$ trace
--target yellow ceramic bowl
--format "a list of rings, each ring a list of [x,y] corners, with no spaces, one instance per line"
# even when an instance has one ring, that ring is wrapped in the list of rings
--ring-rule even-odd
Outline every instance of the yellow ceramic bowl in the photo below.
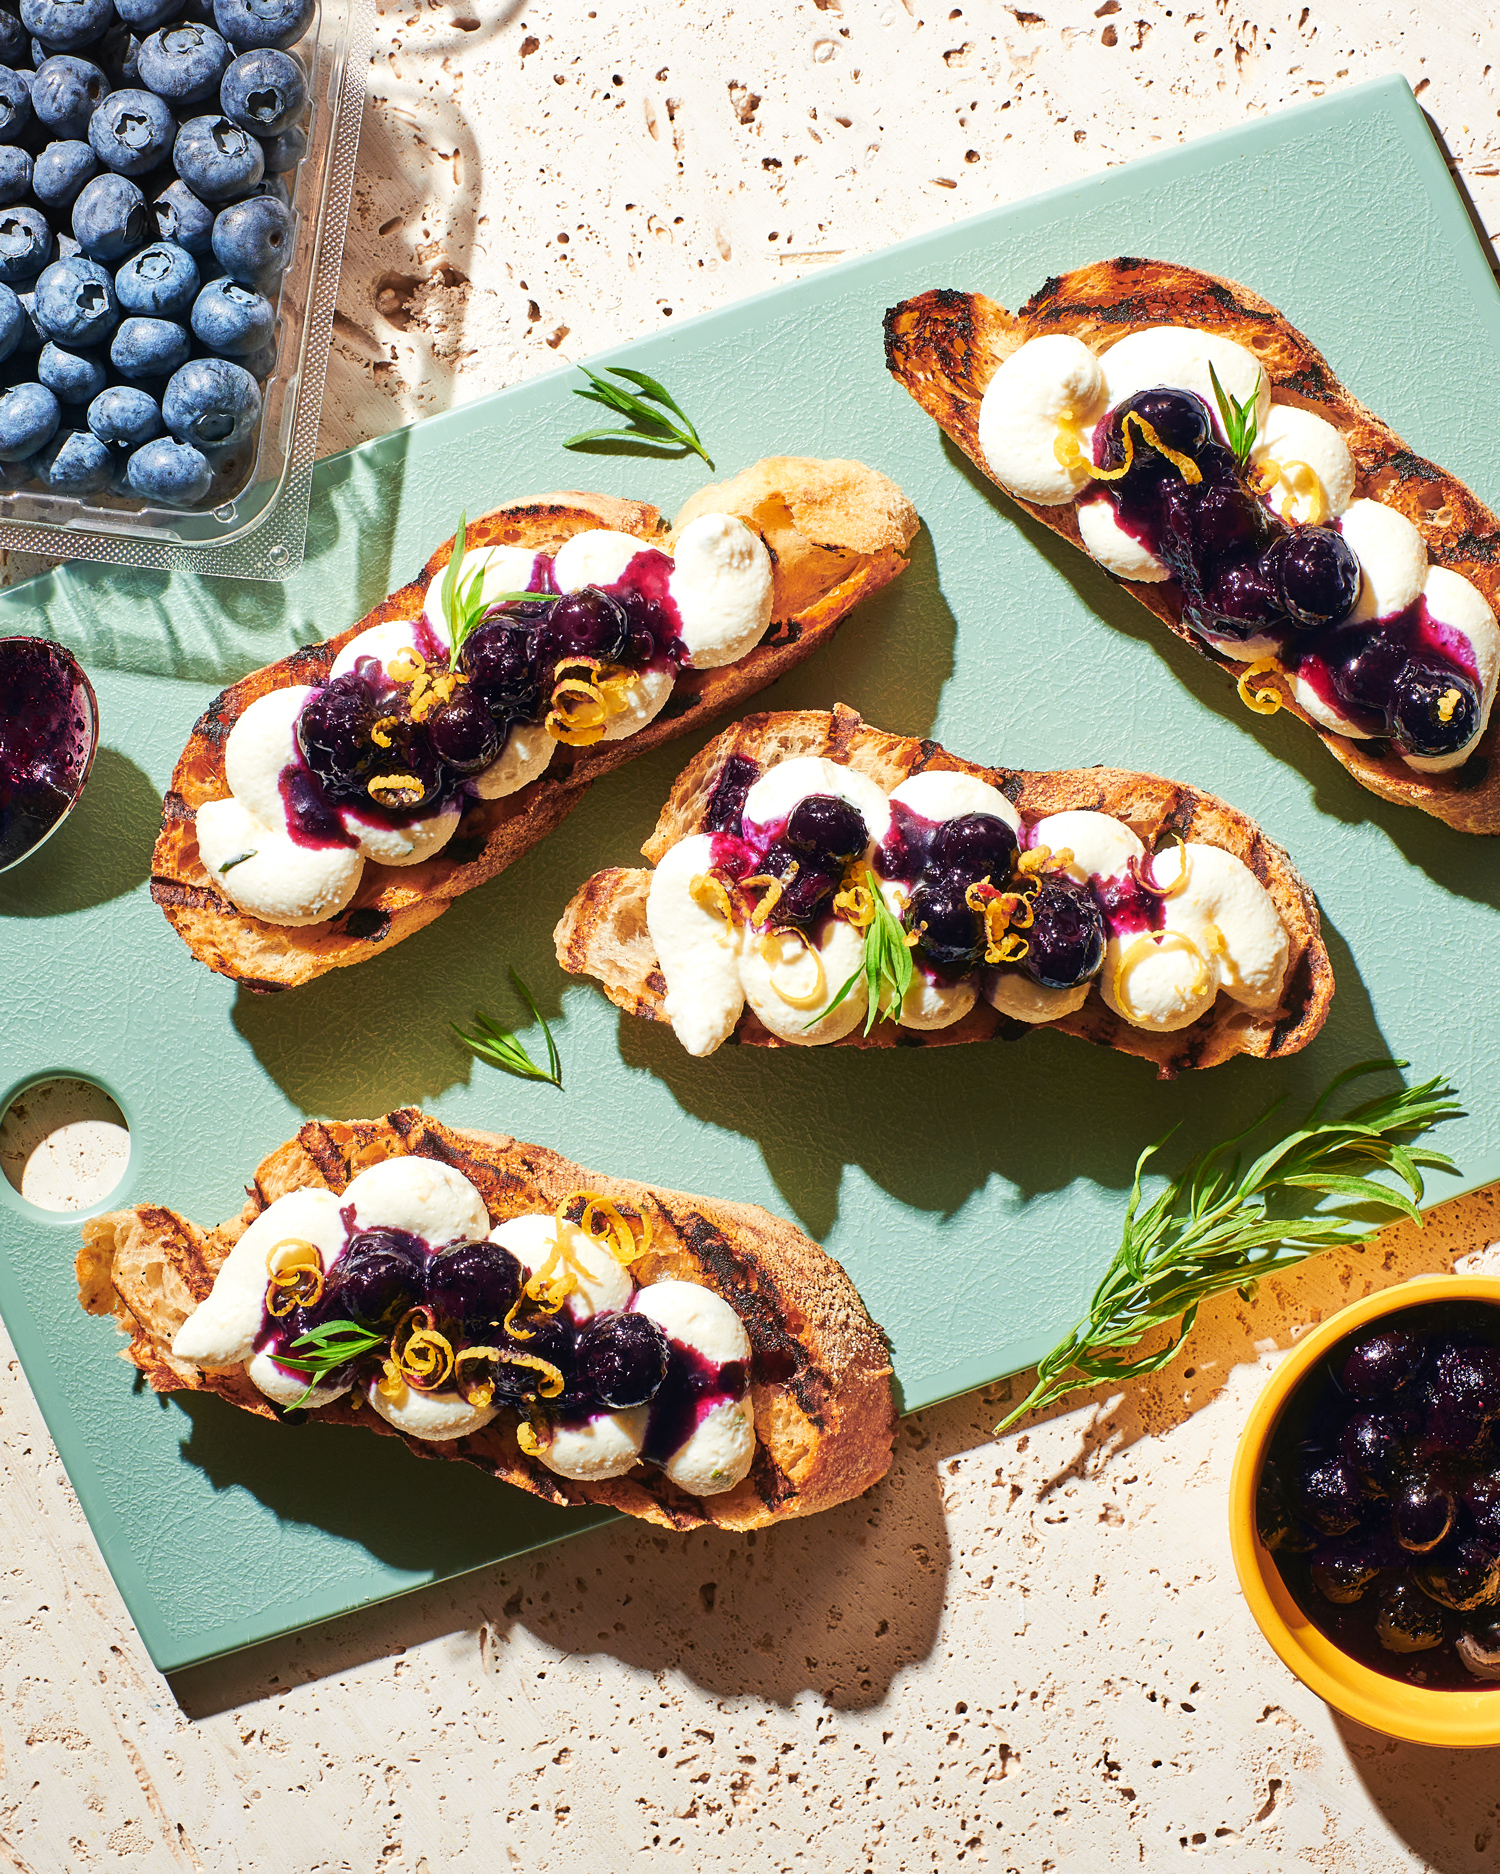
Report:
[[[1412,1686],[1380,1674],[1343,1652],[1309,1622],[1285,1586],[1272,1556],[1256,1534],[1255,1496],[1262,1465],[1282,1411],[1301,1381],[1333,1345],[1354,1330],[1424,1303],[1474,1300],[1500,1307],[1500,1278],[1474,1275],[1423,1276],[1367,1297],[1337,1313],[1297,1344],[1278,1366],[1255,1404],[1239,1441],[1230,1483],[1230,1530],[1234,1562],[1243,1593],[1264,1636],[1291,1671],[1334,1708],[1363,1725],[1395,1737],[1433,1746],[1479,1748],[1500,1745],[1500,1686],[1472,1690],[1441,1690]]]

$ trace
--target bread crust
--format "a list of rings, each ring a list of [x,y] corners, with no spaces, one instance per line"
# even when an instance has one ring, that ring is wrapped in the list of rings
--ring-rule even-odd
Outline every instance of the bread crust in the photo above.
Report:
[[[1222,334],[1246,347],[1259,359],[1279,401],[1303,407],[1336,426],[1346,438],[1357,468],[1356,495],[1381,500],[1416,524],[1433,562],[1469,579],[1500,612],[1500,520],[1456,477],[1412,452],[1393,430],[1347,391],[1317,349],[1271,303],[1241,284],[1172,263],[1119,256],[1052,278],[1014,315],[984,296],[937,288],[902,302],[884,315],[887,369],[992,481],[978,441],[979,402],[1000,364],[1029,339],[1055,332],[1077,337],[1098,353],[1138,329],[1164,324],[1186,325]],[[1500,834],[1500,711],[1496,711],[1473,755],[1457,770],[1429,775],[1410,768],[1385,741],[1360,741],[1327,730],[1298,705],[1285,679],[1256,677],[1256,690],[1271,687],[1361,785],[1387,800],[1419,808],[1460,831]],[[1240,667],[1183,623],[1176,583],[1121,582],[1136,599],[1202,656],[1237,679]],[[1043,507],[1006,491],[1008,498],[1084,552],[1074,503]]]
[[[766,539],[775,556],[772,627],[761,644],[736,663],[709,670],[683,670],[663,713],[632,737],[576,749],[559,746],[546,773],[510,796],[470,805],[448,845],[421,865],[391,869],[368,861],[351,904],[329,921],[304,928],[273,925],[238,911],[209,876],[198,853],[195,816],[202,803],[227,796],[223,750],[235,723],[251,702],[274,688],[324,682],[339,651],[357,634],[377,624],[420,615],[427,584],[449,563],[453,539],[438,547],[419,575],[342,632],[252,673],[220,694],[198,721],[171,778],[152,862],[151,895],[200,962],[257,992],[293,987],[388,948],[440,917],[459,896],[503,872],[563,820],[599,776],[737,705],[799,662],[830,637],[847,611],[900,574],[919,523],[909,501],[890,479],[856,462],[769,457],[731,480],[700,491],[685,507],[675,530],[648,504],[568,490],[504,505],[467,526],[467,546],[522,545],[548,553],[587,528],[609,528],[666,548],[689,518],[708,509],[736,514]]]
[[[1156,776],[1104,767],[1053,771],[988,768],[953,755],[931,740],[898,736],[871,728],[852,710],[838,704],[832,713],[805,711],[749,716],[707,745],[679,776],[643,853],[653,865],[680,839],[700,830],[724,764],[736,754],[764,766],[799,755],[825,756],[858,769],[888,791],[913,774],[930,769],[970,774],[998,788],[1028,820],[1076,808],[1104,812],[1129,824],[1149,849],[1173,835],[1218,846],[1240,858],[1269,892],[1289,936],[1289,959],[1282,999],[1275,1010],[1256,1014],[1221,995],[1196,1023],[1173,1034],[1152,1033],[1123,1022],[1094,994],[1079,1010],[1043,1025],[1153,1062],[1163,1080],[1246,1053],[1271,1060],[1297,1052],[1316,1035],[1325,1020],[1335,985],[1314,896],[1286,853],[1243,814],[1216,797]],[[553,934],[558,960],[567,971],[597,977],[610,999],[631,1014],[665,1022],[666,985],[645,923],[649,870],[612,868],[587,880],[570,902]],[[858,1029],[829,1046],[931,1047],[998,1038],[1019,1040],[1032,1026],[1003,1017],[981,996],[968,1016],[947,1028],[916,1032],[879,1020],[867,1036]],[[747,1005],[731,1039],[748,1046],[792,1046],[766,1030]]]
[[[440,1444],[410,1438],[349,1395],[317,1410],[316,1418],[400,1438],[419,1458],[458,1459],[559,1505],[603,1504],[665,1527],[747,1529],[819,1511],[863,1492],[888,1469],[896,1424],[888,1347],[841,1266],[795,1226],[758,1206],[707,1199],[594,1173],[544,1148],[503,1135],[448,1127],[410,1107],[369,1122],[311,1123],[259,1164],[240,1215],[207,1232],[169,1209],[144,1204],[89,1220],[75,1265],[81,1305],[91,1314],[112,1315],[131,1339],[121,1356],[143,1371],[156,1391],[208,1391],[268,1419],[282,1416],[239,1368],[202,1369],[172,1356],[171,1343],[182,1322],[209,1293],[218,1270],[244,1229],[279,1195],[311,1186],[340,1192],[359,1171],[385,1158],[413,1154],[450,1164],[476,1184],[494,1222],[529,1211],[552,1211],[569,1192],[583,1188],[651,1207],[653,1245],[632,1270],[643,1283],[673,1277],[704,1283],[732,1302],[750,1334],[757,1447],[751,1474],[733,1490],[706,1499],[689,1496],[645,1463],[621,1478],[586,1483],[559,1477],[519,1449],[510,1415],[504,1413],[476,1435]]]

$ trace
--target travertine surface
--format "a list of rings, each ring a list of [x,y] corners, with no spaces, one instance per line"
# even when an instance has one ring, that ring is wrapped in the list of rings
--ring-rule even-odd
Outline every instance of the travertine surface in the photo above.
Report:
[[[1223,1508],[1233,1444],[1266,1370],[1301,1327],[1364,1290],[1477,1253],[1500,1233],[1500,1195],[1492,1191],[1265,1289],[1257,1303],[1207,1310],[1181,1369],[1120,1399],[1100,1396],[995,1443],[1007,1387],[919,1415],[904,1430],[893,1475],[861,1504],[760,1536],[675,1538],[618,1528],[165,1684],[135,1639],[3,1336],[0,1378],[0,1867],[36,1874],[118,1867],[153,1874],[602,1870],[665,1852],[702,1871],[1157,1868],[1209,1855],[1227,1869],[1486,1870],[1500,1853],[1493,1761],[1393,1745],[1335,1719],[1264,1646],[1233,1586]],[[383,11],[328,397],[323,446],[329,450],[845,256],[1332,87],[1400,68],[1418,88],[1488,227],[1500,225],[1500,92],[1484,6],[1463,0],[1242,11],[1202,4],[941,5],[904,0],[506,8],[460,0]]]

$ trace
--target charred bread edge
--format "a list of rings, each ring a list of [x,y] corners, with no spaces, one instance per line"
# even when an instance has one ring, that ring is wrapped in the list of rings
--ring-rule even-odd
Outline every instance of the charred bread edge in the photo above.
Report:
[[[1212,795],[1151,775],[1101,767],[1046,772],[987,767],[953,756],[929,739],[902,737],[869,728],[854,711],[837,704],[832,714],[808,711],[750,716],[727,729],[694,757],[675,783],[644,853],[654,865],[678,839],[698,830],[719,773],[731,755],[825,755],[863,770],[888,790],[910,774],[933,768],[973,775],[997,787],[1028,820],[1070,808],[1107,812],[1127,821],[1150,848],[1173,833],[1219,846],[1240,858],[1270,893],[1291,940],[1285,991],[1278,1010],[1256,1015],[1222,995],[1197,1023],[1172,1035],[1131,1028],[1093,995],[1081,1009],[1044,1025],[1154,1062],[1162,1079],[1246,1053],[1273,1060],[1298,1051],[1316,1035],[1325,1020],[1335,985],[1314,896],[1287,854],[1242,813]],[[571,973],[596,975],[617,1007],[661,1021],[666,987],[645,927],[645,901],[651,874],[642,870],[611,869],[586,882],[573,897],[554,933],[558,961]],[[921,1032],[878,1021],[868,1037],[857,1031],[830,1045],[929,1047],[997,1037],[1017,1040],[1032,1027],[1001,1017],[981,995],[970,1014],[950,1028]],[[746,1045],[792,1046],[769,1033],[747,1007],[732,1038]],[[601,952],[613,947],[636,965],[634,981],[600,974]]]
[[[738,1310],[752,1342],[757,1448],[751,1474],[733,1490],[712,1498],[690,1497],[649,1466],[618,1479],[588,1483],[560,1478],[518,1450],[513,1425],[499,1418],[477,1435],[435,1446],[396,1431],[367,1406],[353,1407],[347,1397],[317,1410],[317,1421],[352,1425],[399,1438],[422,1459],[457,1458],[558,1505],[602,1504],[667,1527],[747,1529],[821,1510],[861,1493],[888,1469],[896,1423],[888,1346],[841,1266],[793,1225],[758,1206],[705,1199],[588,1171],[546,1149],[503,1135],[448,1128],[413,1107],[367,1122],[309,1123],[259,1165],[240,1216],[208,1232],[163,1207],[139,1205],[85,1223],[76,1267],[82,1306],[92,1314],[111,1314],[132,1340],[123,1353],[159,1391],[210,1391],[265,1418],[281,1416],[238,1367],[204,1371],[172,1357],[169,1345],[178,1325],[207,1296],[218,1268],[245,1227],[285,1191],[312,1186],[341,1191],[358,1171],[383,1158],[415,1153],[451,1165],[476,1184],[494,1218],[553,1207],[568,1191],[583,1187],[654,1204],[657,1240],[637,1270],[645,1281],[673,1275],[705,1281]],[[116,1260],[132,1265],[154,1281],[136,1281]]]
[[[845,577],[788,620],[775,621],[761,644],[733,665],[682,673],[662,715],[630,737],[580,750],[560,749],[545,775],[514,794],[470,809],[444,851],[418,866],[395,870],[369,862],[352,904],[327,923],[298,928],[273,925],[240,913],[213,887],[198,854],[194,818],[201,802],[224,795],[223,750],[235,722],[249,703],[274,688],[323,682],[337,654],[355,635],[381,622],[420,614],[427,585],[449,563],[452,537],[433,554],[420,574],[334,638],[304,647],[226,688],[200,717],[173,774],[152,859],[151,895],[200,962],[256,992],[274,992],[367,959],[379,945],[388,948],[441,916],[453,900],[507,869],[578,806],[591,782],[624,762],[684,733],[776,680],[828,638],[846,613],[905,570],[905,549],[886,547],[860,556]],[[469,547],[524,542],[542,552],[589,528],[601,526],[635,534],[649,545],[665,536],[669,526],[655,507],[569,490],[496,509],[466,529]],[[907,547],[918,525],[912,512]]]
[[[977,437],[979,402],[998,365],[1026,340],[1056,331],[1078,337],[1098,350],[1138,329],[1164,323],[1194,326],[1236,339],[1259,358],[1280,401],[1306,408],[1340,428],[1356,460],[1356,494],[1381,500],[1413,521],[1433,561],[1468,578],[1500,612],[1500,520],[1457,478],[1411,451],[1389,426],[1349,394],[1317,349],[1271,303],[1241,284],[1170,263],[1119,256],[1049,279],[1015,316],[982,295],[937,288],[903,301],[884,315],[887,369],[992,482]],[[1408,767],[1385,743],[1361,743],[1319,726],[1296,702],[1284,680],[1264,678],[1281,694],[1283,706],[1314,730],[1331,753],[1361,785],[1385,799],[1419,808],[1460,831],[1500,834],[1500,708],[1467,762],[1446,774],[1426,775]],[[1136,599],[1202,656],[1236,679],[1243,666],[1222,655],[1183,622],[1164,585],[1118,580]],[[1008,498],[1084,553],[1074,503],[1047,508],[1006,492]]]

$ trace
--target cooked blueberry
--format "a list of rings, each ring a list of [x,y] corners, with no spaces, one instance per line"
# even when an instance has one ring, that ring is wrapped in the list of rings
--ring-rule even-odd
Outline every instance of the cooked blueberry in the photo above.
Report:
[[[204,202],[222,203],[241,194],[259,180],[265,168],[259,141],[221,115],[206,115],[189,119],[179,128],[173,148],[173,161],[179,175]]]
[[[227,275],[243,284],[268,286],[274,291],[274,283],[292,259],[295,221],[286,204],[270,195],[253,195],[222,210],[216,218],[210,238],[214,256]]]
[[[199,267],[188,250],[171,241],[158,241],[139,250],[119,268],[115,278],[116,297],[124,311],[182,322],[199,293]]]
[[[1358,1342],[1346,1357],[1340,1376],[1342,1387],[1357,1399],[1368,1401],[1383,1399],[1407,1386],[1419,1374],[1424,1358],[1422,1343],[1416,1335],[1387,1327]]]
[[[670,1353],[667,1337],[657,1323],[648,1316],[632,1311],[597,1316],[579,1335],[575,1350],[575,1380],[603,1405],[614,1410],[626,1410],[646,1404],[653,1398],[666,1375]]]
[[[1500,1545],[1500,1473],[1487,1473],[1470,1478],[1464,1485],[1461,1492],[1461,1501],[1466,1524],[1477,1534]]]
[[[277,48],[261,48],[242,53],[225,70],[220,89],[220,109],[232,122],[262,138],[275,138],[294,123],[305,107],[307,92],[305,73],[299,61]]]
[[[1500,1604],[1500,1552],[1489,1542],[1476,1536],[1464,1536],[1444,1555],[1412,1569],[1412,1577],[1423,1592],[1441,1605],[1460,1612]]]
[[[1441,1644],[1443,1637],[1442,1613],[1411,1583],[1403,1579],[1393,1582],[1382,1594],[1376,1624],[1376,1633],[1382,1647],[1393,1653],[1406,1654],[1429,1650]]]
[[[61,407],[55,395],[39,383],[22,383],[0,394],[0,462],[19,462],[32,455],[50,441],[61,421]]]
[[[104,389],[108,375],[102,360],[93,354],[67,349],[50,341],[40,352],[36,367],[38,380],[56,395],[60,403],[66,406],[86,405]]]
[[[1344,1535],[1355,1526],[1364,1507],[1363,1492],[1354,1468],[1340,1456],[1311,1452],[1305,1455],[1293,1482],[1293,1501],[1303,1517],[1324,1536]]]
[[[489,766],[499,755],[503,741],[503,732],[492,713],[471,685],[465,685],[427,718],[426,725],[433,747],[439,757],[459,774],[472,775]]]
[[[1017,848],[1016,836],[1011,826],[997,815],[978,812],[960,816],[942,823],[933,835],[929,864],[976,880],[988,877],[998,889],[1007,881]]]
[[[36,118],[54,138],[68,140],[86,139],[93,114],[109,93],[110,85],[105,73],[94,62],[67,55],[48,58],[37,70],[31,86],[32,109]]]
[[[253,428],[261,413],[261,396],[254,379],[240,367],[226,360],[197,358],[183,365],[170,379],[163,398],[163,416],[173,436],[199,446],[224,447],[243,439]]]
[[[1259,550],[1269,530],[1269,522],[1264,509],[1236,480],[1204,487],[1192,509],[1192,526],[1194,542],[1199,554],[1211,559],[1227,556],[1246,558]]]
[[[1367,1495],[1378,1496],[1386,1494],[1398,1472],[1409,1456],[1414,1440],[1414,1428],[1407,1415],[1401,1413],[1364,1411],[1355,1413],[1347,1422],[1340,1437],[1339,1451],[1353,1466]]]
[[[907,929],[918,932],[917,951],[939,969],[966,971],[979,963],[984,950],[984,926],[980,915],[967,902],[968,881],[948,873],[926,877],[913,893],[904,920]]]
[[[214,18],[220,32],[238,52],[264,47],[286,48],[304,36],[314,16],[317,0],[214,0]]]
[[[1443,1541],[1453,1527],[1455,1504],[1453,1493],[1442,1477],[1430,1471],[1419,1471],[1404,1478],[1391,1493],[1391,1528],[1403,1548],[1415,1554],[1427,1553]]]
[[[385,1324],[422,1298],[426,1260],[418,1238],[397,1229],[375,1228],[354,1234],[328,1273],[327,1291],[335,1312],[373,1327]]]
[[[217,97],[220,83],[234,56],[223,37],[211,28],[190,22],[180,22],[154,32],[142,41],[137,63],[142,84],[178,109]]]
[[[36,158],[32,173],[31,187],[37,198],[46,207],[56,211],[69,209],[86,183],[99,173],[99,163],[90,145],[83,140],[51,142]]]
[[[1455,1640],[1455,1652],[1469,1673],[1481,1681],[1493,1682],[1500,1679],[1500,1620],[1481,1615],[1479,1619],[1469,1625],[1468,1630],[1460,1633]]]
[[[538,635],[537,623],[521,619],[508,609],[495,608],[465,640],[459,654],[459,667],[488,709],[501,721],[534,719],[541,700]],[[539,620],[543,608],[529,608]]]
[[[293,171],[306,155],[307,141],[305,131],[298,125],[293,125],[274,137],[263,141],[264,162],[267,174],[283,175]]]
[[[303,757],[332,801],[352,804],[368,802],[367,783],[391,751],[380,749],[371,735],[375,723],[388,713],[389,691],[371,672],[374,666],[363,665],[330,681],[307,700],[297,718],[295,734]]]
[[[572,1381],[577,1330],[568,1311],[564,1309],[553,1315],[529,1310],[519,1319],[530,1337],[515,1336],[516,1349],[548,1361],[561,1370],[566,1384]],[[500,1367],[496,1379],[496,1394],[514,1399],[535,1399],[542,1376],[535,1368],[506,1364]]]
[[[1337,624],[1348,616],[1358,596],[1361,578],[1358,560],[1341,535],[1330,527],[1299,526],[1273,543],[1266,560],[1281,603],[1296,624],[1308,628]]]
[[[515,1255],[496,1243],[483,1240],[456,1244],[429,1259],[426,1269],[426,1300],[441,1320],[455,1324],[476,1340],[501,1329],[506,1313],[520,1295],[525,1273]]]
[[[1202,619],[1207,628],[1219,634],[1234,637],[1251,637],[1279,622],[1282,616],[1278,595],[1264,566],[1256,559],[1229,564],[1216,577],[1205,595],[1201,608]]]
[[[172,148],[177,125],[167,104],[151,90],[135,89],[112,92],[94,112],[88,125],[88,141],[105,168],[123,176],[138,177],[157,167]]]
[[[1392,737],[1405,752],[1427,758],[1451,754],[1464,746],[1477,732],[1480,718],[1480,697],[1472,680],[1454,665],[1437,658],[1414,657],[1407,661],[1392,684],[1390,707]]]
[[[136,448],[162,434],[164,428],[158,402],[146,392],[133,386],[113,386],[102,391],[89,406],[87,420],[90,429],[102,442]]]
[[[739,834],[742,830],[744,805],[749,789],[760,776],[759,764],[744,756],[733,754],[726,760],[710,799],[704,817],[705,831]]]
[[[769,922],[775,926],[806,926],[823,914],[839,884],[839,873],[818,857],[795,849],[784,842],[776,842],[768,849],[760,866],[760,874],[779,880],[783,888],[770,913]]]
[[[1101,428],[1103,450],[1096,439],[1095,457],[1101,467],[1116,467],[1123,460],[1122,427],[1126,415],[1132,411],[1150,425],[1162,443],[1183,454],[1195,457],[1209,438],[1209,412],[1201,399],[1189,391],[1160,388],[1136,393],[1113,408]],[[1177,473],[1145,440],[1138,426],[1130,426],[1135,469],[1125,480],[1132,481],[1144,474]]]
[[[52,492],[76,498],[100,492],[109,486],[115,467],[113,455],[106,445],[87,430],[67,430],[60,433],[31,459],[30,468],[37,479]]]
[[[1399,636],[1382,631],[1378,626],[1350,625],[1325,640],[1320,650],[1328,669],[1330,684],[1340,704],[1357,715],[1362,712],[1380,719],[1383,728],[1390,707],[1395,680],[1408,660],[1408,648]]]
[[[1304,1527],[1292,1508],[1280,1467],[1269,1458],[1263,1467],[1256,1494],[1256,1526],[1261,1543],[1272,1552],[1295,1553],[1306,1552],[1314,1547],[1314,1538]]]
[[[106,264],[116,264],[148,239],[148,216],[144,194],[128,177],[110,171],[87,181],[74,202],[71,223],[73,233],[87,255]]]
[[[595,588],[585,587],[557,600],[549,615],[546,631],[546,656],[554,660],[572,656],[592,657],[607,662],[617,661],[625,650],[629,634],[628,618],[623,608],[609,595]]]
[[[192,345],[189,334],[181,324],[173,321],[136,315],[123,320],[116,331],[110,345],[110,361],[122,376],[134,380],[155,380],[169,375],[185,364]],[[204,438],[188,436],[179,439],[197,442]]]
[[[158,437],[136,450],[128,457],[127,475],[130,488],[137,495],[172,506],[191,506],[203,500],[212,484],[212,470],[204,455],[192,445]]]
[[[1104,918],[1087,887],[1060,876],[1043,876],[1031,900],[1032,924],[1020,933],[1029,947],[1017,966],[1036,983],[1049,988],[1071,988],[1091,979],[1103,963],[1106,939]]]
[[[20,0],[19,13],[25,28],[54,51],[72,51],[98,38],[113,22],[114,10],[110,0]]]
[[[200,260],[210,253],[215,212],[197,197],[179,178],[171,184],[155,198],[153,205],[154,216],[162,238],[184,248]]]
[[[1310,1570],[1313,1587],[1329,1602],[1342,1605],[1357,1602],[1381,1572],[1381,1566],[1368,1544],[1355,1537],[1320,1546],[1314,1554]]]
[[[863,816],[851,803],[834,795],[811,795],[796,804],[788,820],[785,833],[787,845],[830,862],[844,863],[864,852],[869,836]]]

